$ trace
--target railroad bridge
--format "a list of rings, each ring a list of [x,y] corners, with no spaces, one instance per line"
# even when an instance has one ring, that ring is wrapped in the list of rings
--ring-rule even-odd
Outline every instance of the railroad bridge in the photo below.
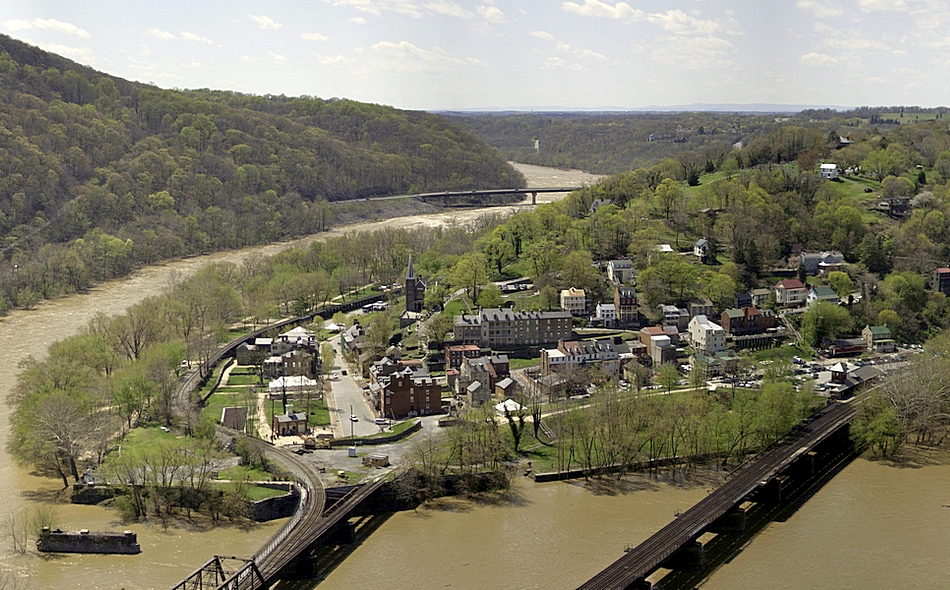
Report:
[[[251,559],[222,556],[215,556],[174,587],[173,590],[256,590],[268,588],[279,580],[295,576],[302,572],[307,578],[311,564],[310,554],[320,547],[352,543],[353,528],[349,521],[352,516],[365,514],[366,505],[385,482],[378,481],[373,483],[326,490],[314,490],[302,485],[300,505],[291,520]]]
[[[660,568],[678,570],[699,568],[704,564],[704,547],[699,538],[709,533],[720,534],[742,531],[745,527],[745,507],[750,501],[758,504],[780,502],[784,491],[814,478],[824,465],[834,460],[840,449],[848,443],[848,426],[855,413],[851,403],[836,402],[799,425],[795,433],[779,443],[765,450],[733,471],[719,488],[638,546],[630,549],[619,559],[581,586],[579,590],[611,590],[650,589],[651,583],[646,579]]]

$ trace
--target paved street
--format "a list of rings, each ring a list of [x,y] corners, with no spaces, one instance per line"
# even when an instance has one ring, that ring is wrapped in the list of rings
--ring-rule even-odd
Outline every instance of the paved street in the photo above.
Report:
[[[374,423],[376,415],[367,400],[361,387],[354,379],[353,373],[346,365],[339,344],[339,337],[334,337],[330,341],[336,352],[336,359],[331,372],[333,376],[329,382],[332,390],[327,400],[330,413],[333,430],[338,437],[355,436],[365,436],[380,433],[382,428]],[[354,422],[349,419],[351,412],[358,417],[358,421]],[[342,375],[342,370],[347,370],[348,375]]]

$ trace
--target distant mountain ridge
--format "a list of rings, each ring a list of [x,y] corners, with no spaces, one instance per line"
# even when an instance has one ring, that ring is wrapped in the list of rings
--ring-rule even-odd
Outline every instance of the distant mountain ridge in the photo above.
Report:
[[[439,114],[466,114],[489,113],[495,114],[560,113],[615,114],[620,113],[720,112],[766,114],[794,114],[806,110],[817,110],[828,109],[840,111],[850,110],[855,107],[835,105],[802,105],[759,103],[738,104],[734,103],[692,103],[684,105],[654,105],[643,107],[625,107],[613,106],[591,107],[540,106],[528,107],[500,107],[460,109],[433,109],[428,112]]]

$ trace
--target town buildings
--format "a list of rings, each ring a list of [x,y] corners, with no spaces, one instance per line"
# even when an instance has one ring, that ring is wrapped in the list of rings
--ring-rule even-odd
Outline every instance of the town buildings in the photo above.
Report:
[[[616,285],[623,285],[633,280],[635,273],[632,260],[626,259],[620,259],[618,260],[610,260],[607,264],[607,274],[608,280]]]
[[[726,350],[726,332],[721,326],[711,321],[704,315],[698,315],[690,320],[688,328],[691,341],[695,350],[708,354],[713,354]]]
[[[543,344],[572,339],[572,313],[564,311],[542,312],[517,312],[507,309],[488,308],[480,310],[477,314],[457,316],[454,327],[455,340],[464,343],[473,343],[486,348],[501,348]]]
[[[614,306],[616,314],[616,320],[622,327],[638,326],[640,321],[640,316],[638,311],[636,290],[632,287],[626,287],[616,286],[614,290]]]
[[[778,282],[774,287],[774,293],[776,304],[786,307],[794,307],[804,305],[807,295],[807,288],[802,282],[797,279],[786,279]]]
[[[575,316],[581,316],[585,314],[587,305],[586,296],[584,289],[569,288],[565,289],[560,292],[560,303],[562,310],[569,312]]]

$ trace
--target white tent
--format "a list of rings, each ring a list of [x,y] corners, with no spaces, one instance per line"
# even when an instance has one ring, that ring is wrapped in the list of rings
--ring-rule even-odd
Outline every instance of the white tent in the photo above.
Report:
[[[521,409],[523,406],[512,399],[508,399],[503,402],[496,405],[494,410],[500,415],[505,415],[506,410],[511,413],[515,412]]]
[[[340,332],[343,328],[343,327],[331,321],[323,327],[325,328],[325,329],[331,332]]]

